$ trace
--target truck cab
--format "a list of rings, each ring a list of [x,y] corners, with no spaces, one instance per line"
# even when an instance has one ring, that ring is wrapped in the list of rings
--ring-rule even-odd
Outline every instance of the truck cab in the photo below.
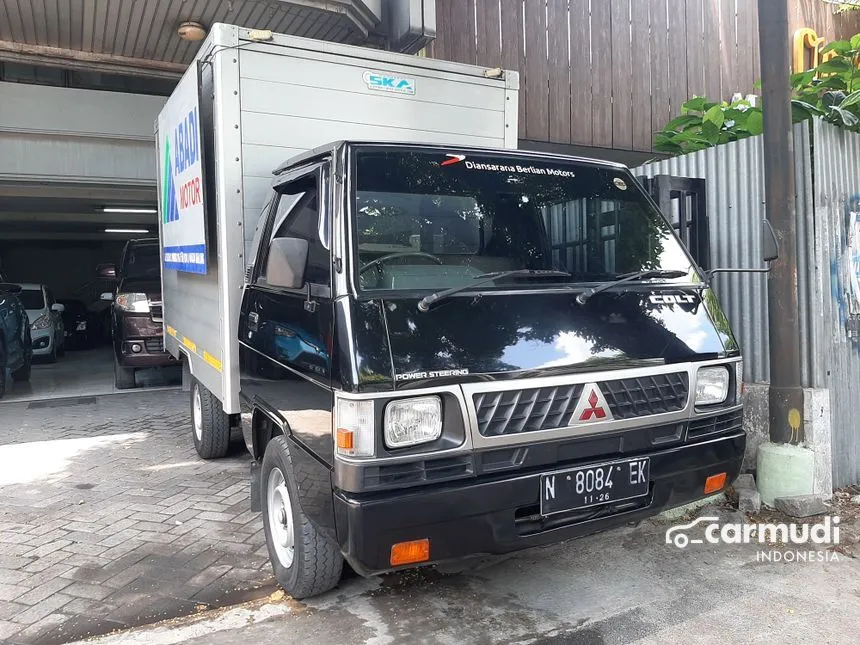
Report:
[[[742,424],[740,351],[708,281],[649,196],[625,167],[601,161],[500,149],[373,142],[337,142],[299,156],[277,169],[268,208],[257,225],[239,312],[238,333],[242,432],[254,462],[251,487],[260,503],[270,556],[277,579],[295,598],[320,594],[337,584],[343,560],[364,575],[534,547],[616,527],[724,490],[739,474],[746,442]],[[230,428],[229,415],[206,413],[214,402],[196,388],[195,432],[210,435],[213,424]]]

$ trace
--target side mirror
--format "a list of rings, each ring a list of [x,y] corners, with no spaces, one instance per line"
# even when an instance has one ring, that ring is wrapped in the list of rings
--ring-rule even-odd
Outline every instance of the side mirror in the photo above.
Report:
[[[762,220],[762,252],[764,261],[769,262],[778,259],[779,255],[779,243],[774,229],[768,219]]]
[[[272,286],[294,289],[300,289],[304,284],[304,276],[308,253],[308,242],[302,239],[289,237],[274,238],[270,244],[266,268],[266,283]]]
[[[116,265],[112,263],[105,263],[97,265],[96,272],[99,278],[116,278]]]
[[[65,307],[64,305],[59,303],[54,303],[51,308],[53,312],[61,313],[65,311]]]
[[[114,297],[112,292],[105,292],[100,294],[100,300],[107,301],[113,301]]]

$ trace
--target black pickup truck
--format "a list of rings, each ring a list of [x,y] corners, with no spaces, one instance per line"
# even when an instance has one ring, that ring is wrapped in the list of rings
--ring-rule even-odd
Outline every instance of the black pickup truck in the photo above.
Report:
[[[336,585],[344,560],[363,575],[533,547],[608,529],[723,490],[740,472],[746,439],[742,425],[742,355],[704,273],[686,251],[668,221],[625,167],[600,161],[514,151],[342,141],[298,157],[276,171],[271,202],[258,227],[237,321],[241,413],[231,418],[198,379],[192,385],[192,409],[197,447],[226,446],[231,426],[240,425],[253,458],[252,498],[260,503],[270,557],[278,582],[296,598],[318,594]]]

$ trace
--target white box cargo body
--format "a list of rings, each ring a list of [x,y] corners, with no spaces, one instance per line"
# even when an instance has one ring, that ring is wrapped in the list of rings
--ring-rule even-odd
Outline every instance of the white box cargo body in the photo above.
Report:
[[[254,31],[217,23],[163,110],[156,123],[159,166],[159,229],[162,251],[165,346],[173,356],[185,355],[191,374],[222,401],[225,413],[239,413],[238,341],[236,331],[248,252],[260,213],[272,193],[273,170],[293,156],[337,140],[353,139],[510,148],[517,147],[518,74],[370,49]]]

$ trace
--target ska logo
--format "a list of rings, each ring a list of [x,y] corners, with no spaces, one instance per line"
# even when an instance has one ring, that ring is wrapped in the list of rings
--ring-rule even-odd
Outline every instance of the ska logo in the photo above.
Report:
[[[363,78],[369,89],[374,90],[391,92],[400,94],[415,95],[415,80],[382,73],[368,71],[364,73]]]
[[[651,295],[649,299],[652,304],[663,304],[667,305],[678,304],[694,304],[696,301],[696,297],[688,294],[654,294],[656,295]]]
[[[570,418],[568,425],[574,425],[602,421],[609,421],[613,420],[613,416],[604,396],[602,392],[596,383],[589,383],[584,386],[577,406]]]

